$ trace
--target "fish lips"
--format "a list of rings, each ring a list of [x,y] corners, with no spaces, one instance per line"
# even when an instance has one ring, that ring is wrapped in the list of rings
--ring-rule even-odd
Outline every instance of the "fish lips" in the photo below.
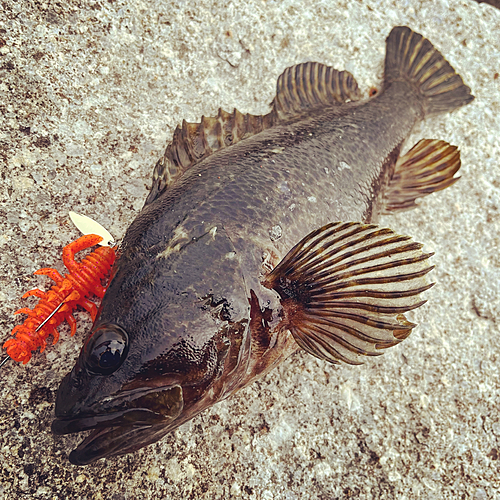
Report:
[[[129,403],[132,407],[123,410],[92,414],[66,418],[58,418],[52,422],[52,432],[57,435],[64,435],[93,430],[69,456],[70,462],[75,465],[86,465],[104,457],[132,452],[157,440],[170,429],[170,425],[182,412],[184,406],[183,401],[182,387],[177,385],[151,391],[151,389],[141,394],[136,393]]]

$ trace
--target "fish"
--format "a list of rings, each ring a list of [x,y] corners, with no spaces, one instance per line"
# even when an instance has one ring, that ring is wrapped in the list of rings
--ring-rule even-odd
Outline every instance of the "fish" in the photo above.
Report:
[[[453,111],[475,99],[459,75],[426,38],[401,25],[387,35],[383,87],[372,97],[364,101],[353,74],[310,61],[283,70],[269,113],[260,116],[220,110],[216,117],[202,117],[199,123],[182,122],[154,169],[152,187],[142,208],[121,241],[106,293],[73,370],[64,377],[57,392],[52,433],[62,435],[91,431],[69,455],[70,463],[82,466],[104,458],[130,453],[153,443],[209,407],[237,393],[300,349],[328,362],[356,365],[405,340],[416,326],[404,314],[425,304],[422,294],[432,286],[427,275],[433,269],[421,243],[376,224],[380,215],[418,207],[417,199],[453,185],[460,166],[459,149],[441,140],[423,139],[403,155],[403,144],[416,124],[427,117]]]

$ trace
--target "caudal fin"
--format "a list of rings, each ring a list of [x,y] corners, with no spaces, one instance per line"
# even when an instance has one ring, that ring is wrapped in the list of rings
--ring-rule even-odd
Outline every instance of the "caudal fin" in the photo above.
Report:
[[[398,80],[405,80],[411,82],[417,92],[423,97],[426,115],[448,112],[460,107],[472,101],[474,97],[470,92],[470,88],[464,84],[462,79],[452,67],[427,39],[416,33],[407,27],[394,27],[386,40],[386,52],[384,82],[385,87]]]

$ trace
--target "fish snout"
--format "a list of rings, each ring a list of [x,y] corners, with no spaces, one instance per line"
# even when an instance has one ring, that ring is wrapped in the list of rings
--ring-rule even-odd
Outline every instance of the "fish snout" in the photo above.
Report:
[[[70,418],[82,412],[84,408],[84,401],[86,400],[87,384],[85,379],[89,377],[80,369],[79,364],[76,364],[72,371],[65,376],[61,382],[56,395],[55,412],[56,418]]]

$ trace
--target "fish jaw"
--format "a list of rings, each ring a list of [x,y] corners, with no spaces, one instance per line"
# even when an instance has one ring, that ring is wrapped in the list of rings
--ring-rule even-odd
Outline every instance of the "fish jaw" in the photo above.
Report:
[[[111,394],[106,396],[107,390],[99,382],[110,382],[114,377],[93,377],[87,373],[82,363],[78,362],[74,369],[62,381],[57,395],[56,406],[56,418],[52,424],[52,432],[57,435],[64,435],[92,431],[69,456],[70,462],[76,465],[86,465],[99,459],[133,452],[156,441],[169,432],[221,399],[222,377],[214,385],[214,377],[209,377],[199,381],[189,379],[189,377],[170,374],[162,377],[146,378],[134,377],[124,384],[116,384]]]
[[[111,427],[93,431],[77,448],[70,453],[69,460],[73,465],[87,465],[100,459],[133,452],[158,440],[171,430],[168,426],[160,424],[131,425],[124,427]]]
[[[91,434],[70,454],[70,462],[76,465],[85,465],[100,458],[134,451],[157,440],[159,431],[165,433],[177,426],[176,420],[182,413],[184,406],[183,390],[179,384],[169,386],[123,391],[116,397],[104,401],[85,412],[71,414],[67,406],[60,404],[60,396],[56,405],[56,419],[52,424],[52,433],[59,435],[72,434],[92,430]],[[68,374],[64,379],[61,385],[62,389],[57,396],[64,395],[68,385],[72,383],[72,374]]]
[[[121,391],[117,397],[103,401],[99,406],[95,405],[94,412],[82,412],[69,416],[61,410],[61,404],[56,404],[56,419],[52,424],[52,433],[59,435],[64,435],[92,431],[69,455],[70,462],[75,465],[86,465],[103,458],[131,453],[157,441],[173,430],[236,391],[246,384],[242,383],[245,363],[232,370],[231,376],[225,373],[214,383],[205,386],[173,385],[149,389],[133,389],[129,391]],[[70,381],[71,373],[65,377],[61,385],[62,390]],[[128,409],[112,411],[112,407]],[[230,367],[232,363],[225,363],[226,367]]]
[[[162,415],[147,408],[140,408],[132,410],[98,414],[91,416],[81,416],[69,419],[60,418],[54,421],[52,425],[52,433],[60,435],[70,434],[93,430],[69,455],[70,462],[75,465],[87,465],[100,459],[131,453],[158,441],[165,435],[196,416],[203,411],[241,388],[246,383],[241,383],[233,389],[231,393],[223,392],[227,387],[223,376],[217,383],[201,390],[187,386],[184,391],[180,385],[145,394],[151,400],[158,396],[161,392],[170,391],[172,396],[173,403],[170,407],[171,413],[167,415]],[[196,393],[201,393],[200,399],[196,399]]]

